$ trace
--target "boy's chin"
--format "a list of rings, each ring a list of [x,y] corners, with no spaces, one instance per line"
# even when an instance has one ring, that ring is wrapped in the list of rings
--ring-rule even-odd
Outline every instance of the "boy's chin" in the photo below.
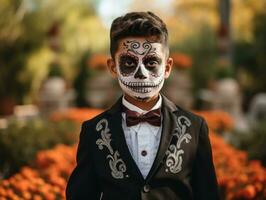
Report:
[[[126,93],[127,96],[129,96],[134,99],[140,102],[148,102],[154,99],[155,96],[156,98],[159,94],[159,93],[149,96],[144,96],[144,97],[136,95],[137,94],[128,94]]]
[[[151,98],[151,97],[134,97],[135,99],[141,102],[147,102],[152,99]]]

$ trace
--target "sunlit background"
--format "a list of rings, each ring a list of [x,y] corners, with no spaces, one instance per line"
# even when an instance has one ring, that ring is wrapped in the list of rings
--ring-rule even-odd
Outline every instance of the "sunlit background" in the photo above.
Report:
[[[75,164],[76,145],[81,122],[91,118],[111,106],[122,94],[116,80],[112,79],[106,68],[106,61],[109,56],[109,31],[112,20],[130,11],[152,11],[162,18],[167,25],[169,33],[170,56],[174,59],[174,68],[170,77],[166,82],[162,92],[178,105],[205,117],[209,125],[215,165],[222,199],[266,199],[266,152],[265,148],[266,136],[266,0],[110,0],[1,0],[0,7],[0,199],[65,199],[64,192],[67,179]]]

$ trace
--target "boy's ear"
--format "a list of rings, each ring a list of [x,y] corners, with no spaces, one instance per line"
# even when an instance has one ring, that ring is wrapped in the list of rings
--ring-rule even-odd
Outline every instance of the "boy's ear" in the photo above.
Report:
[[[170,57],[169,57],[166,62],[165,73],[164,77],[165,77],[166,80],[170,75],[172,69],[173,63],[173,59]]]
[[[107,61],[107,66],[113,78],[116,78],[117,76],[117,70],[115,62],[112,58],[108,58]]]

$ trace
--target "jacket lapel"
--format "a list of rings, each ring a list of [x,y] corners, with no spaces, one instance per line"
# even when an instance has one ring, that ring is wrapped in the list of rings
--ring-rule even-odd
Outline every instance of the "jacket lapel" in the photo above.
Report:
[[[163,95],[161,93],[162,99],[162,112],[163,116],[162,129],[161,138],[157,154],[154,161],[150,171],[146,179],[147,182],[152,178],[154,174],[157,170],[160,165],[163,164],[163,159],[170,144],[173,136],[174,130],[176,127],[175,119],[176,117],[174,113],[178,110],[176,106]]]
[[[115,147],[118,151],[121,157],[124,161],[126,165],[129,174],[135,177],[138,181],[145,182],[149,181],[157,170],[160,165],[163,164],[163,159],[169,146],[172,139],[174,130],[176,127],[175,121],[176,117],[174,113],[178,110],[176,106],[163,95],[161,93],[162,99],[162,113],[163,117],[161,137],[159,147],[154,161],[150,171],[147,176],[145,181],[128,148],[122,127],[122,114],[121,116],[122,108],[122,97],[107,111],[110,115],[110,130],[113,140],[115,143]]]
[[[144,179],[140,171],[131,154],[127,145],[126,141],[122,127],[122,114],[121,116],[122,110],[122,97],[120,97],[120,99],[110,108],[108,112],[110,115],[110,130],[113,140],[115,143],[115,147],[118,151],[123,161],[125,162],[129,175],[134,177],[143,183]]]

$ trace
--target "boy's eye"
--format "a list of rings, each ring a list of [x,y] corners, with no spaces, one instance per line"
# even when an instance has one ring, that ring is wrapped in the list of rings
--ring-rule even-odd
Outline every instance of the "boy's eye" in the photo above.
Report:
[[[131,60],[127,60],[126,62],[125,60],[124,66],[127,67],[135,67],[136,65],[136,63]]]
[[[129,54],[124,54],[120,55],[119,61],[119,64],[123,69],[124,67],[126,71],[127,69],[130,70],[132,69],[133,71],[133,68],[137,67],[138,62],[138,58],[133,55]]]
[[[146,56],[148,57],[144,58],[143,62],[146,68],[151,69],[153,69],[158,68],[158,67],[162,62],[161,58],[154,56]]]
[[[151,60],[152,61],[148,61],[146,64],[147,67],[156,67],[159,63],[157,61]]]

